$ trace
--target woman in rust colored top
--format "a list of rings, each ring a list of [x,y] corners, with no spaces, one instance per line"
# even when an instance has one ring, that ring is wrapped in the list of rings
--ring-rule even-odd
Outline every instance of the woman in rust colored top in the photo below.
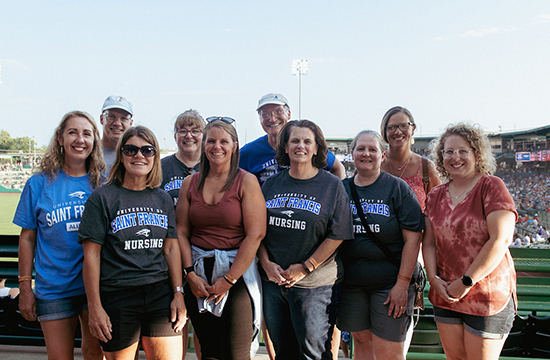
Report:
[[[225,117],[212,117],[205,119],[208,123],[204,130],[199,172],[186,178],[181,186],[176,213],[178,234],[187,283],[184,295],[189,314],[201,346],[202,359],[250,359],[257,349],[261,313],[260,280],[255,259],[256,252],[266,232],[266,205],[256,176],[238,168],[239,158],[238,138],[233,119]]]
[[[456,125],[450,125],[440,137],[434,148],[435,164],[446,183],[435,188],[428,194],[426,210],[426,229],[423,241],[423,254],[430,286],[429,299],[434,306],[434,315],[447,359],[497,359],[513,323],[515,312],[515,274],[514,265],[508,247],[512,241],[517,214],[514,203],[502,180],[491,175],[496,169],[489,142],[478,127],[461,123]]]

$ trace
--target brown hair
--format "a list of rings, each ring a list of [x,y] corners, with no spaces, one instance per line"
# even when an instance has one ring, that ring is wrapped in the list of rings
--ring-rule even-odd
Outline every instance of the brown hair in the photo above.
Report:
[[[162,172],[160,158],[160,151],[158,142],[153,132],[145,126],[137,126],[128,128],[121,137],[118,142],[116,152],[116,159],[110,173],[108,183],[114,183],[120,186],[123,184],[126,170],[122,161],[122,148],[130,138],[136,136],[144,140],[155,147],[156,151],[154,157],[154,161],[152,169],[147,176],[146,187],[153,189],[159,187],[162,182]]]
[[[384,114],[380,127],[380,133],[382,137],[383,140],[387,143],[388,143],[387,134],[386,128],[390,118],[395,114],[400,112],[405,114],[409,119],[413,126],[416,126],[414,119],[411,112],[407,109],[403,107],[399,106],[396,106],[391,108]]]
[[[309,120],[293,120],[286,123],[277,135],[277,153],[275,158],[281,166],[290,166],[290,159],[286,151],[286,146],[289,140],[291,132],[294,127],[308,128],[313,132],[318,149],[317,154],[312,157],[312,165],[321,169],[327,167],[327,160],[326,160],[328,149],[322,130],[314,123]]]
[[[205,152],[205,144],[208,132],[212,127],[217,127],[228,133],[231,137],[235,145],[235,150],[231,157],[230,168],[230,172],[223,188],[221,189],[224,191],[230,189],[239,173],[239,163],[240,155],[238,143],[238,135],[234,126],[221,120],[214,120],[206,125],[204,130],[201,154],[198,187],[199,190],[203,188],[205,180],[210,170],[210,164]]]

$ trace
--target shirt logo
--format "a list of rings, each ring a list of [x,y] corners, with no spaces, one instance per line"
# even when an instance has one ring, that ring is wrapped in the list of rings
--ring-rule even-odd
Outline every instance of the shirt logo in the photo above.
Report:
[[[70,197],[76,197],[80,199],[83,199],[83,197],[85,194],[85,192],[83,191],[77,191],[75,192],[74,192],[68,195]]]
[[[66,223],[66,230],[67,232],[71,232],[78,231],[79,229],[80,221],[76,222],[72,222]]]
[[[294,211],[288,210],[284,210],[286,211],[282,211],[281,213],[288,216],[290,219],[294,213]]]
[[[136,235],[142,236],[144,237],[148,237],[150,233],[150,230],[148,229],[143,229],[141,230],[137,232],[136,231]]]

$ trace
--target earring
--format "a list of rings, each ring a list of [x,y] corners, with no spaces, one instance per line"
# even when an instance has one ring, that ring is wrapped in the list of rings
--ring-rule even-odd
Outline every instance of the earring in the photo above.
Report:
[[[64,150],[63,146],[60,146],[60,152],[62,155]]]
[[[411,138],[410,143],[412,146],[415,142],[414,138]]]

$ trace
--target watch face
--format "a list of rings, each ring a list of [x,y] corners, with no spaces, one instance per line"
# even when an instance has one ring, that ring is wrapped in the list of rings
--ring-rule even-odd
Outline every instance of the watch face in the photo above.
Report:
[[[463,275],[462,277],[462,281],[465,286],[472,286],[473,284],[473,279],[470,277],[466,275]]]

